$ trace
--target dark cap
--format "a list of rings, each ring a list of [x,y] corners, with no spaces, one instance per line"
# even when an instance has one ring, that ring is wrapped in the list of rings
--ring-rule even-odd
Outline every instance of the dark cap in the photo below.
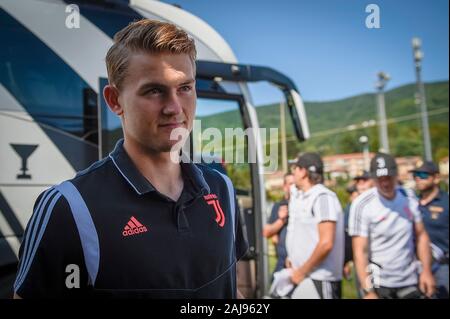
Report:
[[[347,187],[346,188],[347,193],[350,194],[357,192],[357,190],[356,185],[352,185],[354,184],[350,185]]]
[[[397,176],[398,172],[396,163],[395,158],[391,155],[383,153],[377,153],[371,161],[370,166],[370,172],[372,177],[375,178],[386,176]]]
[[[315,153],[305,153],[301,155],[300,155],[297,161],[296,165],[306,169],[311,172],[321,174],[323,173],[324,165],[322,160],[319,154]]]
[[[356,176],[352,179],[356,181],[359,180],[367,180],[371,178],[370,173],[365,170],[363,171],[362,171],[356,175]]]
[[[423,162],[419,162],[417,168],[414,169],[409,172],[415,173],[413,172],[423,172],[431,174],[437,174],[439,173],[439,169],[437,165],[434,162],[430,161],[427,161]]]

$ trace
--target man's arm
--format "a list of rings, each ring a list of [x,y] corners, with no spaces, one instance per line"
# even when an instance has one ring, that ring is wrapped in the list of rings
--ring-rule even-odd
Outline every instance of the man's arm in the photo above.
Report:
[[[419,287],[422,292],[428,297],[432,297],[435,292],[435,280],[433,276],[431,268],[432,262],[432,257],[429,237],[422,222],[415,222],[415,230],[417,245],[416,249],[418,258],[422,265],[422,271],[419,278]]]
[[[287,221],[288,213],[288,209],[287,205],[280,205],[277,210],[272,212],[271,216],[271,220],[263,227],[263,236],[267,238],[269,238],[274,236],[278,234],[285,225]]]
[[[81,293],[83,289],[69,290],[66,284],[66,267],[70,264],[78,265],[81,269],[80,274],[80,282],[83,288],[87,282],[87,272],[85,268],[82,248],[75,222],[68,203],[62,195],[55,188],[50,188],[40,195],[36,201],[31,219],[29,221],[25,231],[19,253],[19,263],[14,288],[14,299],[45,298],[51,298],[60,297],[67,293],[73,295]]]
[[[318,224],[319,241],[309,259],[301,266],[293,271],[292,280],[295,284],[299,284],[313,269],[322,263],[325,258],[326,258],[333,248],[335,239],[336,225],[335,221],[326,221]]]
[[[366,209],[366,200],[367,196],[361,195],[351,204],[348,223],[348,234],[352,237],[353,259],[357,275],[362,289],[363,289],[367,292],[363,299],[377,299],[378,297],[374,290],[373,283],[370,276],[369,269],[369,230],[371,222],[371,215],[372,211],[370,209]]]
[[[263,236],[267,238],[273,237],[273,236],[277,235],[284,226],[286,223],[285,221],[279,218],[275,222],[270,224],[266,224],[263,229]]]
[[[374,288],[370,279],[370,275],[367,271],[369,263],[368,258],[368,238],[361,236],[354,236],[352,239],[354,265],[355,265],[357,275],[362,289],[366,291],[372,291],[364,296],[364,299],[374,299],[378,298],[376,294],[373,290]]]

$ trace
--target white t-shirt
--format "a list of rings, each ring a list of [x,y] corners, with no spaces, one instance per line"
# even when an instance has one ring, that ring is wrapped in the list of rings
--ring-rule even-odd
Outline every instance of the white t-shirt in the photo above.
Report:
[[[381,196],[376,188],[372,188],[359,196],[351,205],[349,220],[349,236],[360,236],[369,238],[369,257],[370,267],[375,285],[392,288],[414,285],[418,283],[418,270],[415,256],[414,233],[414,223],[422,222],[417,199],[411,196],[402,188],[398,188],[395,198],[391,201]]]
[[[294,268],[302,266],[310,257],[319,241],[318,224],[325,221],[331,221],[336,222],[335,242],[331,251],[324,261],[319,265],[310,273],[309,277],[315,280],[326,281],[338,281],[342,279],[342,275],[344,259],[344,234],[343,211],[336,194],[331,191],[321,184],[316,184],[308,192],[298,191],[294,185],[291,189],[291,195],[289,205],[289,220],[287,232],[286,245],[288,256]]]

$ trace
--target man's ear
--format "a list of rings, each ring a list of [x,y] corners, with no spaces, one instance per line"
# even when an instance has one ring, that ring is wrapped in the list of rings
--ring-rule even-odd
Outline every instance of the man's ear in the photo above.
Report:
[[[116,115],[121,116],[123,112],[123,109],[119,102],[119,92],[117,88],[115,86],[111,85],[106,85],[103,90],[103,95],[105,100],[112,112],[114,112]]]

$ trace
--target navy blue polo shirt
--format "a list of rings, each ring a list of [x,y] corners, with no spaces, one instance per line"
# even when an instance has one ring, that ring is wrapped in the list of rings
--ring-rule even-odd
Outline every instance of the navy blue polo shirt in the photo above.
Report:
[[[121,139],[109,156],[76,175],[72,180],[66,181],[43,192],[36,201],[33,214],[27,226],[20,250],[20,261],[14,291],[23,298],[42,297],[95,297],[182,298],[236,298],[236,261],[246,253],[248,245],[242,230],[241,218],[233,187],[228,177],[205,166],[191,163],[181,163],[184,186],[180,199],[175,201],[158,192],[138,170],[125,151]],[[79,288],[74,286],[74,264],[79,270]]]
[[[440,190],[436,197],[432,200],[426,205],[419,204],[419,208],[422,214],[423,221],[427,232],[429,236],[432,243],[440,248],[444,253],[448,253],[449,249],[449,198],[448,194],[441,190]]]
[[[279,238],[278,245],[277,243],[276,248],[277,262],[274,271],[275,272],[282,270],[285,266],[285,261],[287,257],[286,242],[287,228],[287,224],[286,222],[280,230],[278,234]],[[281,200],[283,201],[276,202],[273,206],[270,217],[267,222],[271,224],[277,221],[278,217],[278,212],[281,206],[288,205],[288,200]]]

